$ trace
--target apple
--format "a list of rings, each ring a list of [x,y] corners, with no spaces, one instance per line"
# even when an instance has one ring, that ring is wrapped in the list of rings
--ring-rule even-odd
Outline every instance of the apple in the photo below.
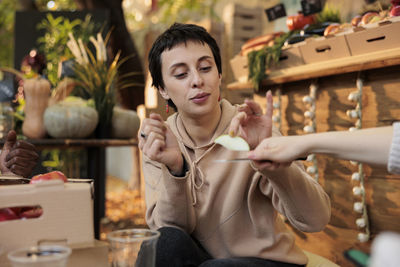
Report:
[[[3,221],[14,220],[19,219],[19,218],[11,208],[4,208],[0,209],[0,222]]]
[[[214,140],[214,142],[221,145],[230,150],[241,151],[249,151],[250,149],[249,144],[242,138],[238,136],[233,136],[226,134],[225,134],[218,137]]]
[[[400,16],[400,3],[399,5],[395,5],[391,8],[390,13],[390,17],[399,16]]]
[[[43,181],[50,180],[59,179],[65,182],[67,182],[68,181],[66,177],[62,172],[58,171],[53,171],[51,172],[37,175],[31,178],[30,184],[34,184]]]
[[[43,209],[39,206],[35,206],[37,207],[23,207],[20,214],[19,215],[20,218],[25,218],[29,219],[36,218],[40,217],[43,213]]]

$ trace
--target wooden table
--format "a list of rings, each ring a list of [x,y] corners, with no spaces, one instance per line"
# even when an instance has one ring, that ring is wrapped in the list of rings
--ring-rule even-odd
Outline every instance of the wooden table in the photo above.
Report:
[[[35,145],[38,150],[49,149],[83,148],[87,150],[87,160],[88,168],[87,173],[89,178],[94,180],[94,222],[95,238],[99,239],[100,233],[100,220],[105,216],[105,198],[106,176],[106,168],[105,148],[112,146],[137,146],[137,139],[27,139],[27,141]],[[4,143],[4,139],[0,143],[2,146]]]

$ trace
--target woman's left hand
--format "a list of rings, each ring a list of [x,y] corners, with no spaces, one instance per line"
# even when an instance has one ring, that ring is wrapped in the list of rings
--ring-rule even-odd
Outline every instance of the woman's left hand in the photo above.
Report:
[[[234,136],[238,135],[245,139],[248,143],[251,149],[253,149],[264,139],[272,136],[272,127],[273,123],[272,119],[273,109],[273,98],[270,89],[266,94],[266,112],[264,115],[261,106],[254,101],[246,99],[244,104],[239,107],[239,113],[232,119],[231,124],[229,130],[229,134]]]

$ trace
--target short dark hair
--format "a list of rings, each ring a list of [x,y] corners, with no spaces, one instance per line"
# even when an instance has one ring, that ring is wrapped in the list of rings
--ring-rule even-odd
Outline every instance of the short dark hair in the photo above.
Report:
[[[222,74],[221,57],[219,48],[215,40],[203,27],[193,24],[174,23],[172,26],[159,36],[153,44],[148,56],[149,68],[152,78],[152,85],[158,89],[159,87],[164,88],[164,84],[162,75],[161,60],[161,55],[165,50],[169,50],[178,45],[190,41],[198,42],[202,44],[207,44],[210,48],[213,54],[214,58],[219,74]],[[175,104],[171,100],[167,100],[169,105],[176,109]]]

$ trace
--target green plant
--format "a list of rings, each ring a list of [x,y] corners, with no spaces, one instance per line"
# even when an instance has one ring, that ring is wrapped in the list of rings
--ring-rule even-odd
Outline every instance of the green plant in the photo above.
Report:
[[[274,64],[278,63],[281,53],[281,49],[284,45],[285,41],[299,31],[291,31],[282,34],[274,40],[274,45],[270,46],[266,46],[262,49],[257,51],[253,51],[248,54],[249,70],[249,78],[252,82],[254,87],[258,90],[260,85],[261,81],[267,77],[266,70]]]
[[[162,22],[171,23],[177,21],[185,22],[189,20],[196,20],[204,18],[205,16],[212,17],[216,17],[215,8],[214,8],[218,0],[190,0],[186,1],[182,0],[159,0],[158,4],[160,8],[160,21]]]
[[[1,0],[0,3],[0,48],[1,46],[0,53],[0,66],[9,66],[9,67],[13,66],[13,44],[12,39],[13,41],[14,20],[15,12],[11,12],[16,9],[17,1],[13,0]]]
[[[119,80],[119,84],[116,84],[117,79],[118,69],[129,57],[120,59],[120,52],[112,59],[110,64],[108,64],[106,49],[106,45],[109,39],[111,31],[109,32],[104,41],[101,33],[97,33],[97,39],[90,37],[90,41],[95,48],[96,54],[94,55],[88,47],[81,39],[76,40],[72,33],[68,34],[70,39],[67,44],[75,58],[74,70],[77,84],[83,89],[87,96],[93,99],[99,116],[99,123],[100,127],[109,128],[111,123],[113,113],[113,109],[116,101],[115,96],[115,87],[121,90],[128,87],[139,85],[135,83],[125,83],[123,79],[127,77],[135,75],[137,73],[132,72],[121,75]]]
[[[46,56],[47,66],[46,73],[49,80],[54,87],[58,82],[58,66],[59,62],[72,58],[73,56],[67,47],[68,35],[71,31],[76,36],[85,42],[89,41],[89,37],[99,30],[99,26],[92,22],[91,21],[91,16],[87,15],[84,21],[77,19],[71,21],[67,18],[60,16],[55,18],[52,14],[48,14],[45,19],[38,24],[37,28],[45,31],[44,35],[37,40],[41,52]]]
[[[327,4],[325,4],[324,8],[321,12],[316,15],[316,23],[333,22],[341,23],[340,10],[337,8],[331,5]]]

